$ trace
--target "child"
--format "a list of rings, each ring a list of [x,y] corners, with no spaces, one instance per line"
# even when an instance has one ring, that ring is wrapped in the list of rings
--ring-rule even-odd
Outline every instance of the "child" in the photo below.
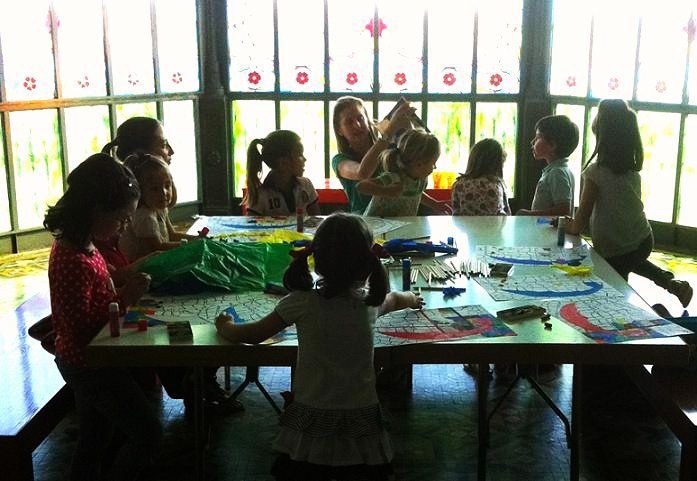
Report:
[[[531,143],[534,159],[543,160],[547,163],[538,182],[533,200],[531,209],[522,209],[517,212],[518,215],[529,215],[550,216],[571,215],[574,207],[574,176],[568,166],[568,157],[576,148],[579,142],[579,131],[577,126],[567,117],[563,115],[546,116],[536,123],[536,135]]]
[[[357,191],[357,185],[359,181],[377,176],[382,173],[379,164],[379,154],[389,147],[390,141],[397,132],[410,126],[410,119],[414,114],[414,110],[407,101],[401,105],[390,119],[386,119],[377,124],[371,121],[363,101],[357,97],[345,96],[338,99],[333,110],[333,127],[338,147],[338,152],[332,159],[332,168],[336,176],[340,181],[348,199],[350,212],[360,215],[364,212],[370,200],[370,196],[364,195]]]
[[[503,180],[503,164],[506,154],[500,143],[493,139],[485,139],[476,143],[470,151],[466,172],[459,177],[452,186],[452,201],[453,215],[487,216],[511,214],[506,191],[506,186]]]
[[[654,265],[648,259],[653,247],[653,236],[651,227],[646,218],[641,197],[641,178],[639,173],[643,164],[643,149],[636,114],[623,100],[613,99],[600,101],[597,115],[592,124],[592,130],[596,137],[596,146],[590,160],[598,158],[584,170],[580,205],[575,219],[569,221],[566,228],[569,233],[578,234],[590,223],[594,249],[627,281],[630,271],[652,280],[658,285],[677,297],[683,306],[687,307],[694,291],[688,282],[673,279],[673,274]]]
[[[129,305],[134,304],[149,287],[149,278],[144,274],[132,274],[120,289],[115,290],[103,258],[94,245],[93,240],[110,238],[122,231],[135,210],[140,193],[137,181],[129,170],[108,155],[95,153],[77,167],[67,177],[67,190],[55,205],[48,208],[43,224],[55,237],[49,261],[49,278],[52,318],[56,334],[56,363],[61,374],[74,393],[80,429],[80,436],[76,447],[70,474],[70,480],[100,480],[104,450],[114,427],[126,436],[111,467],[111,473],[104,473],[105,479],[134,480],[150,460],[158,447],[162,430],[157,416],[127,368],[92,368],[87,366],[85,356],[86,345],[109,321],[108,305],[117,301],[122,312]]]
[[[132,221],[120,239],[119,246],[131,261],[157,251],[169,250],[179,246],[181,239],[196,239],[197,237],[175,231],[169,218],[168,211],[172,201],[172,178],[166,163],[160,158],[149,154],[141,153],[134,153],[125,160],[125,165],[131,168],[141,187],[142,192],[139,204]]]
[[[301,208],[310,215],[319,215],[318,195],[310,180],[302,176],[306,160],[303,154],[303,146],[300,138],[296,133],[286,130],[279,130],[270,133],[266,138],[253,140],[248,148],[247,171],[247,192],[243,202],[250,215],[295,215],[297,208]],[[262,183],[261,178],[262,161],[271,169]]]
[[[392,217],[417,215],[419,205],[423,201],[426,206],[439,213],[452,213],[447,203],[437,201],[424,192],[428,177],[433,171],[440,152],[440,144],[436,136],[419,129],[408,129],[400,135],[396,144],[381,153],[384,173],[373,179],[367,179],[359,182],[357,189],[360,193],[373,196],[364,212],[366,216]]]
[[[284,276],[284,284],[292,293],[281,300],[274,311],[256,323],[235,326],[227,314],[221,314],[215,321],[220,334],[234,342],[259,343],[293,323],[297,325],[299,346],[294,386],[294,399],[281,417],[281,430],[274,443],[274,448],[281,453],[274,466],[273,473],[279,480],[302,479],[386,479],[391,470],[392,448],[382,420],[375,385],[375,372],[373,366],[373,331],[376,317],[385,313],[409,307],[417,309],[423,307],[423,299],[409,292],[388,293],[387,274],[379,259],[372,253],[373,236],[362,218],[351,214],[335,213],[321,223],[311,244],[290,265]],[[307,256],[314,255],[315,269],[320,278],[315,284],[308,268]],[[369,287],[367,294],[364,289],[367,280]]]

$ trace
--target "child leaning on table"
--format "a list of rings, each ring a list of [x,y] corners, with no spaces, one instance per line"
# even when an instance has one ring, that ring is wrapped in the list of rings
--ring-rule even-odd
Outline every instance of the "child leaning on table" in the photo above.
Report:
[[[263,139],[255,139],[250,143],[247,154],[247,191],[242,203],[247,207],[247,212],[252,215],[294,215],[297,208],[302,208],[308,214],[319,215],[318,195],[311,181],[303,176],[305,163],[304,150],[300,137],[294,132],[287,130],[276,130]],[[262,163],[267,165],[271,169],[262,182],[261,177]]]
[[[280,301],[274,311],[256,323],[235,325],[226,313],[217,317],[216,324],[219,333],[233,342],[259,343],[292,324],[297,325],[299,346],[294,388],[294,401],[290,403],[281,418],[281,430],[273,444],[274,449],[280,452],[272,471],[277,480],[312,479],[386,479],[391,472],[392,447],[381,416],[375,385],[375,372],[373,366],[373,332],[377,316],[403,308],[421,308],[424,300],[410,292],[389,292],[387,273],[373,250],[373,237],[366,223],[359,216],[335,212],[321,223],[312,242],[290,265],[284,276],[284,284],[292,292]],[[306,259],[312,254],[319,280],[314,284]]]
[[[424,192],[428,182],[428,178],[433,171],[440,152],[440,143],[435,136],[420,129],[410,129],[405,131],[398,137],[397,142],[381,153],[380,158],[383,164],[384,173],[375,178],[362,180],[357,186],[357,190],[372,197],[363,215],[368,216],[381,216],[388,217],[417,215],[419,205],[422,202],[437,213],[453,213],[446,202],[437,201]]]
[[[91,156],[72,171],[67,178],[67,190],[54,206],[48,207],[43,224],[54,236],[48,270],[53,324],[56,334],[56,363],[61,374],[74,393],[79,425],[79,436],[70,471],[70,480],[101,480],[103,455],[114,429],[120,431],[125,438],[105,479],[134,480],[151,459],[159,445],[162,429],[157,415],[127,368],[93,368],[87,366],[85,353],[88,343],[109,321],[109,303],[117,302],[122,310],[138,301],[149,287],[149,279],[145,274],[135,273],[128,278],[120,289],[115,289],[104,259],[94,245],[94,239],[104,240],[119,234],[135,211],[140,194],[138,183],[130,171],[105,153]]]

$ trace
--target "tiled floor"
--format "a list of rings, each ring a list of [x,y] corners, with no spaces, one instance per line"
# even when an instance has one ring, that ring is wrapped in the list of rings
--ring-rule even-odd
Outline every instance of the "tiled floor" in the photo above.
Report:
[[[395,471],[398,480],[472,480],[476,478],[477,437],[476,414],[476,392],[473,378],[458,365],[448,366],[421,365],[414,368],[414,390],[410,397],[382,397],[391,421],[391,434],[396,448]],[[581,460],[583,481],[637,480],[654,481],[677,480],[680,444],[620,370],[597,368],[586,373],[584,382],[583,431]],[[569,458],[562,424],[530,388],[524,382],[516,388],[492,422],[490,450],[488,456],[488,480],[531,480],[558,481],[568,479]],[[213,426],[208,461],[209,478],[224,480],[269,480],[268,472],[274,456],[269,446],[277,429],[275,414],[258,391],[252,386],[240,396],[246,407],[244,413],[216,420]],[[166,429],[165,447],[156,467],[144,478],[155,481],[191,480],[193,460],[190,427],[184,418],[181,402],[165,398],[159,404]],[[69,415],[34,453],[35,476],[37,481],[63,481],[77,434],[74,417]],[[41,275],[0,280],[0,305],[6,306],[27,297],[46,284]],[[543,376],[540,381],[566,413],[570,412],[571,366],[564,366],[557,371]],[[633,276],[629,281],[649,303],[663,302],[674,315],[680,315],[683,309],[674,298],[647,281]],[[677,277],[688,280],[697,287],[697,266],[694,259],[655,255],[654,259],[673,268]],[[289,387],[289,368],[262,368],[261,380],[274,396]],[[495,378],[490,388],[492,401],[502,394],[506,384]],[[233,369],[233,387],[240,383],[245,372],[241,369]],[[697,309],[696,299],[690,307],[693,314]]]

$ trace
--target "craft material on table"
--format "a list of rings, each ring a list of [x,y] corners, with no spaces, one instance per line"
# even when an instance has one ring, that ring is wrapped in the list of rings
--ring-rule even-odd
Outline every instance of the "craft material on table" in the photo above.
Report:
[[[515,332],[479,305],[417,310],[401,310],[379,317],[376,323],[375,345],[395,345],[454,340],[506,336],[516,336]]]
[[[494,278],[477,278],[476,280],[494,300],[499,301],[526,299],[571,298],[584,297],[600,298],[615,297],[622,298],[622,294],[611,286],[595,276],[581,277],[562,274],[512,276],[504,279]]]
[[[640,339],[668,337],[691,334],[692,332],[659,316],[653,312],[646,311],[628,303],[622,297],[612,297],[608,298],[574,299],[559,299],[542,301],[538,303],[554,316],[570,325],[598,343],[614,343]]]
[[[477,256],[489,263],[508,263],[516,265],[539,266],[549,266],[554,264],[571,265],[592,265],[589,248],[585,245],[566,249],[558,246],[552,247],[503,246],[479,245],[476,250]]]

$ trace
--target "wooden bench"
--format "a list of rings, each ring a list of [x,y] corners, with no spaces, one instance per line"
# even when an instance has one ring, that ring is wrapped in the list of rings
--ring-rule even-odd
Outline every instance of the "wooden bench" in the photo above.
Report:
[[[625,367],[627,374],[653,406],[682,444],[679,481],[697,481],[697,371],[678,368],[669,368],[647,365]]]
[[[73,406],[73,394],[63,380],[55,364],[53,356],[42,348],[40,343],[27,335],[27,329],[34,322],[47,314],[46,300],[31,298],[12,313],[4,310],[0,321],[0,414],[0,463],[3,481],[33,481],[32,452],[47,436]]]

